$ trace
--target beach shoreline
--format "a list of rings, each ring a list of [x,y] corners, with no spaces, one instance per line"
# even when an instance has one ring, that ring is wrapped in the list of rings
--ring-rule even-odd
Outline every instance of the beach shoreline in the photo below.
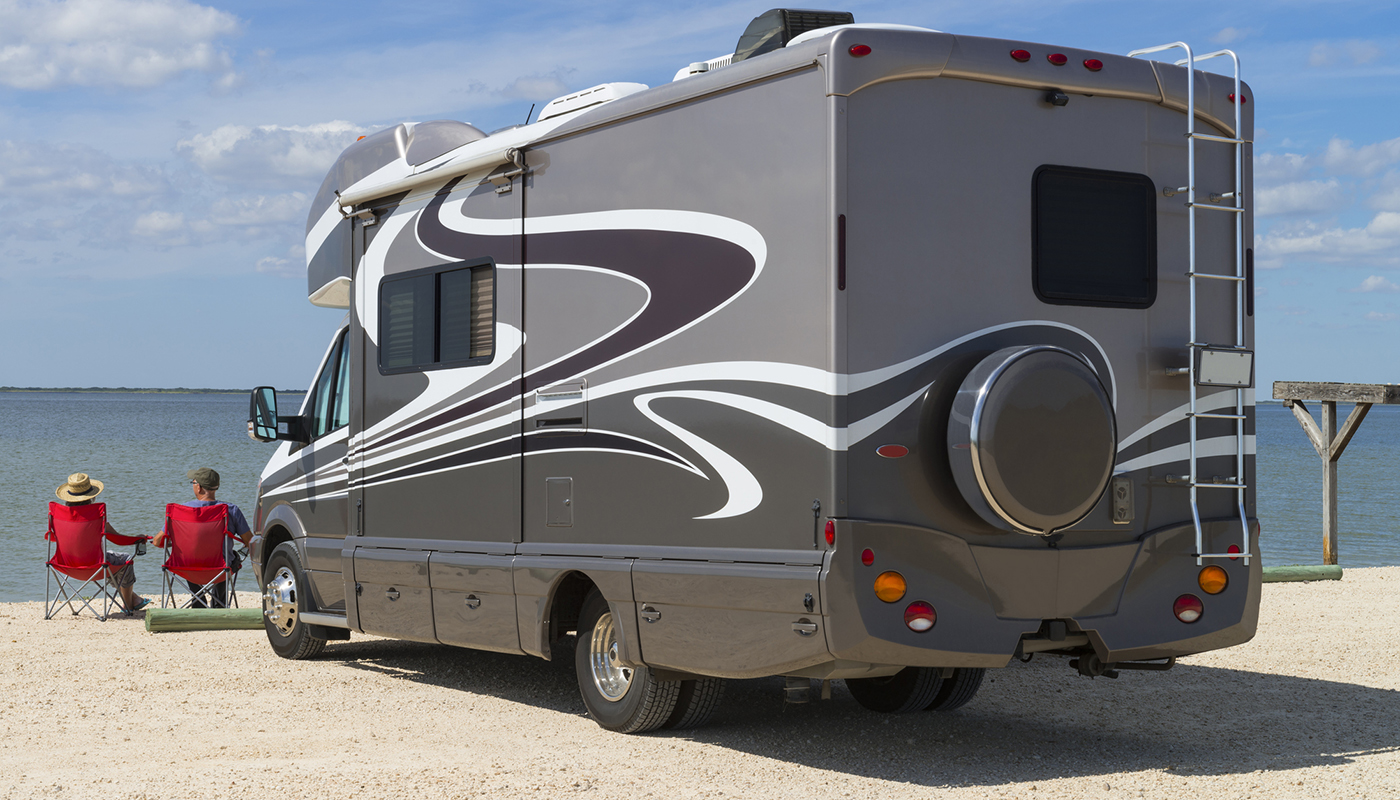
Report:
[[[1400,567],[1348,569],[1342,581],[1265,584],[1258,636],[1243,646],[1184,659],[1166,673],[1125,672],[1118,680],[1079,678],[1062,659],[1042,657],[990,672],[981,693],[959,712],[885,716],[863,711],[837,681],[831,700],[784,706],[780,678],[731,682],[710,726],[691,731],[625,737],[599,729],[584,713],[569,658],[539,659],[355,635],[351,642],[331,643],[319,659],[294,663],[273,656],[260,630],[147,634],[139,615],[104,622],[65,615],[45,622],[41,602],[0,603],[0,731],[8,745],[0,756],[0,799],[39,797],[189,798],[203,797],[450,798],[590,796],[598,798],[1117,797],[1400,797],[1400,668],[1395,631],[1400,630]],[[244,607],[257,607],[256,594],[239,592]]]

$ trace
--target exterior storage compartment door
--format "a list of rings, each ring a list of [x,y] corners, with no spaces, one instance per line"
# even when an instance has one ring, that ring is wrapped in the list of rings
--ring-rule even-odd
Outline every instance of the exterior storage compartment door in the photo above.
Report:
[[[817,592],[820,566],[672,561],[636,561],[633,567],[633,584],[639,618],[640,640],[644,662],[651,666],[735,678],[767,676],[810,666],[830,659]]]
[[[356,601],[360,628],[363,632],[417,641],[436,642],[429,579],[429,552],[363,548],[356,548],[353,558]]]
[[[429,566],[434,624],[438,641],[446,644],[511,653],[521,653],[512,576],[513,556],[499,555],[451,553],[432,553]]]

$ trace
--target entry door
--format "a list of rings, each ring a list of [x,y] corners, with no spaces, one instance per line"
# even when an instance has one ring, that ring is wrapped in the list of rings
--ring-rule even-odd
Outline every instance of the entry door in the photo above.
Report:
[[[447,191],[395,210],[369,229],[359,272],[364,313],[363,428],[353,456],[359,494],[359,529],[345,540],[360,628],[366,632],[508,651],[519,649],[509,568],[520,533],[521,248],[519,230],[520,191],[499,193],[490,181],[464,180]]]
[[[351,360],[347,328],[342,327],[335,335],[309,392],[302,411],[310,441],[294,452],[304,483],[293,505],[305,531],[303,559],[312,586],[316,608],[326,610],[344,609],[345,597],[341,566],[341,550],[350,520],[347,511],[348,473],[345,460],[348,452]]]

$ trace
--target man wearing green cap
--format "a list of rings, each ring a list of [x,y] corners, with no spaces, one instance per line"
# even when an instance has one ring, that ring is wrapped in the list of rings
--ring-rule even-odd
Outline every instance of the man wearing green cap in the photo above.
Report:
[[[211,468],[204,467],[188,471],[187,477],[192,483],[194,499],[183,504],[192,507],[201,507],[219,504],[227,506],[227,524],[229,531],[238,536],[246,547],[251,540],[251,529],[240,509],[234,504],[216,500],[216,493],[220,484],[220,475]],[[200,587],[194,583],[186,581],[194,597],[191,607],[198,608],[212,607],[219,608],[228,608],[227,584],[222,582],[213,586],[206,595],[198,594]],[[233,549],[232,539],[225,539],[224,546],[225,561],[235,573],[241,566],[241,558]],[[156,547],[164,546],[164,531],[153,541]]]

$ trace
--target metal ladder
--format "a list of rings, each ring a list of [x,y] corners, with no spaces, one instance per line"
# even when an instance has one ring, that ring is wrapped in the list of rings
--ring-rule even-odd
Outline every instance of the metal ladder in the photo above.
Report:
[[[1234,413],[1205,413],[1198,410],[1199,390],[1197,370],[1204,349],[1247,351],[1244,333],[1246,310],[1243,174],[1244,141],[1241,128],[1243,96],[1241,90],[1239,58],[1233,51],[1225,49],[1194,57],[1191,47],[1182,41],[1130,51],[1128,58],[1176,49],[1184,51],[1185,57],[1174,64],[1187,67],[1187,138],[1188,186],[1163,189],[1164,196],[1186,193],[1189,224],[1189,269],[1188,274],[1190,321],[1188,348],[1190,355],[1188,370],[1189,382],[1189,474],[1173,482],[1189,486],[1191,508],[1196,538],[1196,559],[1199,566],[1207,559],[1241,558],[1246,566],[1250,563],[1249,527],[1245,507],[1245,387],[1235,387]],[[1232,60],[1234,72],[1234,138],[1196,132],[1195,63],[1226,55]],[[1235,490],[1242,539],[1239,553],[1205,553],[1198,493],[1203,490]],[[1199,341],[1197,321],[1198,280],[1231,282],[1235,290],[1236,331],[1234,344],[1212,344]],[[1233,275],[1199,271],[1197,256],[1197,211],[1233,213],[1235,220],[1235,270]],[[1235,433],[1235,475],[1222,481],[1204,480],[1198,472],[1199,444],[1197,424],[1198,419],[1220,419],[1233,421]],[[1234,150],[1234,186],[1230,192],[1209,194],[1210,203],[1197,203],[1196,164],[1196,146],[1198,141],[1229,144]],[[1223,200],[1231,200],[1233,205],[1218,205]]]

